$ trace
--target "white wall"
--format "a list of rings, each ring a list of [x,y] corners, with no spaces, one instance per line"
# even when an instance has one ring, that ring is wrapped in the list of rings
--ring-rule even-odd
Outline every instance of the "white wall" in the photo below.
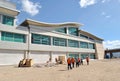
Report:
[[[30,58],[33,59],[33,63],[45,63],[49,60],[50,56],[49,52],[36,52],[38,51],[34,52],[36,51],[32,51],[30,55]]]
[[[6,49],[19,50],[27,50],[28,48],[26,43],[22,43],[14,42],[4,41],[0,41],[0,49]]]
[[[52,62],[55,62],[55,58],[57,58],[58,60],[58,56],[65,56],[65,60],[66,58],[66,53],[64,52],[53,52],[52,55]]]
[[[22,60],[24,55],[24,51],[17,51],[13,50],[15,51],[11,50],[0,50],[0,65],[8,65],[19,64],[20,60]]]
[[[93,49],[79,48],[69,47],[55,46],[44,45],[36,44],[31,44],[30,46],[30,50],[39,51],[50,51],[57,52],[55,51],[64,52],[73,52],[78,53],[82,52],[89,53],[95,53],[95,50]]]

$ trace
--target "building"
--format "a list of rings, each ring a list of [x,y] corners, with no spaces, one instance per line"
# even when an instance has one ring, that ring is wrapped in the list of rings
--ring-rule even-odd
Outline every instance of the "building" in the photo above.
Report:
[[[96,37],[96,36],[82,30],[79,30],[79,26],[80,27],[83,25],[75,22],[55,23],[49,23],[41,22],[29,19],[27,19],[22,23],[18,26],[16,26],[16,18],[20,11],[16,10],[16,5],[12,3],[7,1],[1,0],[0,3],[0,65],[5,65],[18,64],[21,59],[33,58],[34,63],[44,63],[49,60],[50,57],[53,63],[54,61],[55,63],[55,58],[58,58],[59,56],[63,56],[65,59],[70,56],[73,57],[80,57],[84,59],[87,55],[88,56],[92,59],[103,59],[104,57],[104,52],[103,45],[102,43],[103,39]]]
[[[107,58],[120,58],[120,48],[115,48],[117,49],[107,49],[106,48],[105,53],[104,57]]]

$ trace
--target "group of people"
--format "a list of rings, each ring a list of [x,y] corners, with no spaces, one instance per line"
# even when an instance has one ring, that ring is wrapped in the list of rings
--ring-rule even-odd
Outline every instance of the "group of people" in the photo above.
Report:
[[[68,70],[74,68],[74,67],[76,63],[76,67],[79,67],[79,65],[83,65],[83,59],[81,58],[76,58],[72,57],[71,59],[70,56],[67,60],[68,68]],[[89,64],[89,57],[87,55],[86,60],[88,66]]]

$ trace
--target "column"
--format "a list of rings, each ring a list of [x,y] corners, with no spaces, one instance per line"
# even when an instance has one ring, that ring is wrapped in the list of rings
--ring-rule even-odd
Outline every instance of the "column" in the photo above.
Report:
[[[79,58],[81,58],[81,53],[79,53]]]
[[[2,25],[2,15],[0,13],[0,22]]]
[[[50,37],[50,41],[52,43],[50,43],[52,47],[53,45],[53,37]]]
[[[88,53],[89,56],[88,56],[90,60],[90,53]]]
[[[69,57],[69,53],[67,52],[66,54],[66,58],[68,58]]]
[[[79,49],[80,47],[80,41],[78,41],[79,45]]]
[[[0,42],[1,40],[1,30],[0,32]]]
[[[66,34],[69,34],[68,27],[66,27]]]
[[[30,50],[31,40],[31,36],[30,27],[28,25],[28,31],[27,42],[28,46],[27,53],[27,59],[30,59]]]
[[[24,54],[23,59],[27,59],[27,51],[24,51]]]
[[[52,56],[53,52],[51,50],[49,55],[50,55],[49,61],[52,62],[53,61]]]
[[[15,15],[14,20],[13,26],[16,26],[17,21],[17,17]]]

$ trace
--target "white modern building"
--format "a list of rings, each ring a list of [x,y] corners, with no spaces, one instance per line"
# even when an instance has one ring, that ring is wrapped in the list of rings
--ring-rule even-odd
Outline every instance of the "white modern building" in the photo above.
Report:
[[[49,60],[50,57],[52,60],[52,62],[55,62],[55,58],[57,58],[60,56],[64,56],[65,58],[65,60],[68,56],[75,57],[79,57],[84,59],[87,55],[88,56],[92,59],[103,59],[104,57],[104,51],[102,41],[104,40],[102,39],[82,30],[79,30],[82,25],[82,24],[74,22],[56,23],[49,23],[41,22],[29,19],[27,19],[22,23],[18,26],[16,26],[16,17],[19,13],[18,9],[17,11],[16,9],[16,5],[12,3],[7,1],[1,0],[0,3],[0,65],[5,65],[18,64],[20,60],[25,58],[25,59],[29,58],[33,59],[34,63],[44,63]]]

